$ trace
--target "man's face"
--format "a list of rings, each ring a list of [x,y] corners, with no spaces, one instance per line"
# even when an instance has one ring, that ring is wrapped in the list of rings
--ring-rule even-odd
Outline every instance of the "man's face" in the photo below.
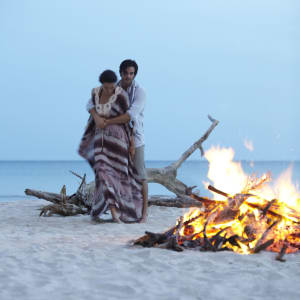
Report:
[[[133,80],[134,80],[135,74],[135,68],[133,67],[128,67],[125,71],[121,72],[121,76],[123,83],[124,83],[129,86],[130,86]]]

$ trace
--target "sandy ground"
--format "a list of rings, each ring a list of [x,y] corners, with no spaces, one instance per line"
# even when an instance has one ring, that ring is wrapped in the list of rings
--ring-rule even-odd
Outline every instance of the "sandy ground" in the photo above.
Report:
[[[182,209],[151,207],[149,211],[149,218],[146,224],[91,224],[89,216],[61,217],[39,217],[38,208],[48,203],[42,200],[26,200],[0,204],[0,300],[15,299],[73,299],[244,299],[300,299],[300,253],[288,255],[285,264],[274,260],[275,254],[264,252],[260,254],[244,256],[229,252],[213,253],[205,253],[188,250],[181,253],[166,250],[129,247],[128,242],[143,235],[144,231],[162,232],[175,223],[177,217],[183,213]]]

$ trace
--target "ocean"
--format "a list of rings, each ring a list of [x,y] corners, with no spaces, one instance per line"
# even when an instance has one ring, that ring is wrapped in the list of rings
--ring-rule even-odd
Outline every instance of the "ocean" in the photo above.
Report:
[[[26,188],[44,191],[59,193],[62,186],[65,184],[69,195],[76,192],[80,179],[73,175],[69,171],[73,171],[80,175],[87,174],[87,182],[93,181],[93,172],[85,161],[0,161],[0,202],[16,201],[30,198],[23,193]],[[274,180],[291,165],[293,165],[293,182],[296,183],[300,181],[300,161],[293,162],[283,161],[259,161],[251,163],[247,161],[241,161],[243,170],[250,175],[254,173],[260,175],[268,171],[270,171]],[[178,171],[177,178],[189,186],[196,185],[201,195],[206,196],[211,195],[205,188],[202,182],[207,180],[208,162],[204,160],[202,161],[186,161]],[[172,195],[172,193],[162,186],[154,183],[149,183],[149,195]],[[160,168],[169,165],[172,161],[146,161],[146,167],[151,168]]]

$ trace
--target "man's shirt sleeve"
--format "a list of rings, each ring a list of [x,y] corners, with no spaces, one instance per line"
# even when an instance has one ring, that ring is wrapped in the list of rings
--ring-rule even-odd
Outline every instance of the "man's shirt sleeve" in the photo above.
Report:
[[[146,101],[146,95],[143,89],[141,88],[139,88],[136,90],[135,99],[127,112],[132,120],[133,120],[144,110]]]

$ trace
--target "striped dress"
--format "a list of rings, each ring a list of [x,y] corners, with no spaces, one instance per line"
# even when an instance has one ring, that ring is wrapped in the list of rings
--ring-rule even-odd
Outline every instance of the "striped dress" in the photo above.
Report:
[[[120,215],[120,220],[126,223],[137,222],[141,219],[142,215],[143,202],[142,193],[142,182],[140,181],[136,170],[129,154],[129,145],[130,127],[126,124],[116,124],[107,126],[105,129],[96,128],[94,120],[90,117],[79,147],[79,154],[88,161],[95,173],[95,189],[93,202],[91,212],[91,217],[97,217],[106,211],[109,205],[114,205],[117,209]],[[129,106],[128,99],[121,94],[118,94],[116,100],[111,104],[111,108],[108,115],[108,118],[116,117],[127,112]],[[92,100],[95,106],[95,92],[93,89],[92,96]],[[94,90],[99,91],[99,89]]]

